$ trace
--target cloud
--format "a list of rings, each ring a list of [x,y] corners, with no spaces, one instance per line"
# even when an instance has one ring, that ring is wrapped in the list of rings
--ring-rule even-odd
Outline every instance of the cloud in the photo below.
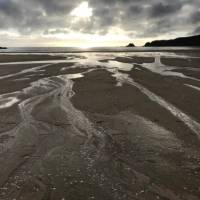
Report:
[[[196,28],[193,32],[194,35],[200,34],[200,26]]]
[[[177,1],[172,1],[169,3],[160,2],[152,5],[150,9],[150,16],[153,17],[163,17],[167,15],[172,15],[178,12],[182,7],[184,5]]]
[[[191,17],[191,19],[192,23],[199,23],[200,21],[200,10],[199,10],[195,12],[194,12]]]
[[[175,0],[171,1],[161,0],[82,0],[72,0],[74,1],[63,0],[0,0],[0,31],[15,32],[22,36],[45,35],[67,34],[71,32],[77,32],[85,34],[97,34],[104,35],[108,34],[114,30],[118,30],[116,33],[120,32],[134,38],[149,37],[159,37],[169,35],[187,34],[191,33],[191,28],[194,32],[198,32],[200,17],[200,0]],[[70,14],[74,9],[80,6],[84,2],[88,2],[88,9],[92,9],[92,14],[88,15],[88,18],[79,18]]]

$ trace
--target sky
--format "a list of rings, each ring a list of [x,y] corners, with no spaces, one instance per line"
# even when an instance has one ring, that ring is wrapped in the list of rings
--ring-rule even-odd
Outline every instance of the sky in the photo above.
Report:
[[[142,46],[146,42],[158,39],[166,39],[200,34],[200,0],[85,0],[0,0],[0,46],[50,46],[79,47],[112,46],[122,46],[126,45],[132,41],[135,45]]]

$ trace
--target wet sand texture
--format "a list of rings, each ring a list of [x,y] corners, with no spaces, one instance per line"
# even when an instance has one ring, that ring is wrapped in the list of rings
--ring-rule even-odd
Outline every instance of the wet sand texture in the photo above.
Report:
[[[0,200],[88,200],[92,199],[101,200],[196,200],[200,199],[200,95],[200,67],[198,54],[186,53],[160,52],[91,53],[52,55],[0,55]]]

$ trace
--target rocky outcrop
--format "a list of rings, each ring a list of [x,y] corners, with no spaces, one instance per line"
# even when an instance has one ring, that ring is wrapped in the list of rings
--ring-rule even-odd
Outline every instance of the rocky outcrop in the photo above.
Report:
[[[170,40],[156,40],[151,42],[147,42],[145,45],[145,47],[159,47],[176,46],[200,46],[200,35],[198,35],[196,36],[186,37],[178,38]]]
[[[125,47],[134,47],[136,46],[132,43],[130,43]]]

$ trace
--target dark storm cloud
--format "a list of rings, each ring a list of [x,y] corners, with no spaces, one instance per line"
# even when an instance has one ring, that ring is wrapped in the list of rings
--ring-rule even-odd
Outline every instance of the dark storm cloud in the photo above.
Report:
[[[200,34],[200,26],[196,28],[193,33],[195,35]]]
[[[64,15],[68,13],[82,1],[76,0],[45,0],[35,0],[35,5],[40,7],[49,15]]]
[[[112,27],[117,27],[125,31],[129,35],[140,37],[155,37],[167,33],[180,31],[181,32],[191,32],[191,27],[195,31],[200,25],[199,23],[200,19],[200,0],[139,0],[88,0],[89,5],[93,10],[93,16],[91,16],[90,20],[85,20],[81,19],[72,23],[73,17],[70,15],[71,11],[83,2],[82,0],[4,0],[0,0],[0,31],[10,30],[19,32],[21,35],[34,34],[52,34],[63,33],[67,34],[68,30],[77,31],[85,33],[92,33],[107,34]]]
[[[164,16],[173,14],[177,12],[181,9],[183,5],[179,2],[177,2],[174,4],[172,0],[170,3],[171,4],[160,2],[155,4],[151,7],[150,12],[150,16],[155,17],[162,17]]]
[[[191,19],[193,23],[199,23],[200,21],[200,10],[192,14]]]
[[[21,10],[18,6],[17,3],[10,0],[4,1],[5,0],[1,0],[0,3],[0,14],[5,16],[9,16],[9,15],[13,17],[19,17],[17,16],[21,15]]]

